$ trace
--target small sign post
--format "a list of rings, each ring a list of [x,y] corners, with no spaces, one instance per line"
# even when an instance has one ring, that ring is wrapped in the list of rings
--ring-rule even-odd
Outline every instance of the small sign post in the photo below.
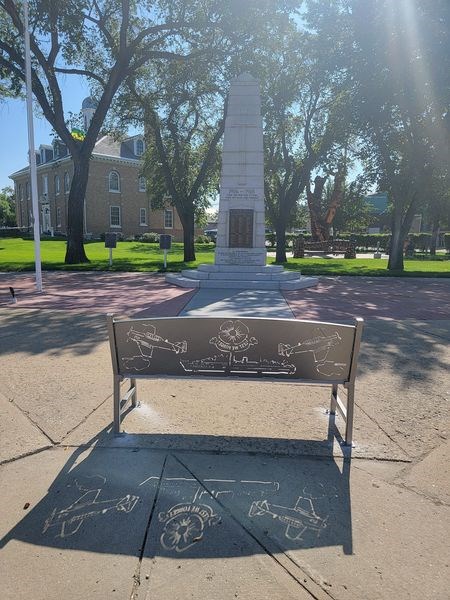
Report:
[[[109,266],[112,266],[112,249],[117,247],[117,234],[113,232],[108,232],[106,233],[105,234],[105,248],[109,248]]]
[[[160,247],[164,252],[164,265],[163,270],[166,271],[167,269],[167,253],[170,248],[171,248],[172,236],[169,234],[161,234],[159,237],[160,243]]]

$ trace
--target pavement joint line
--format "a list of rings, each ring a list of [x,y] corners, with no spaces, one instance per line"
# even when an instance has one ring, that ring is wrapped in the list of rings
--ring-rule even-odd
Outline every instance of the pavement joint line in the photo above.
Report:
[[[53,445],[48,445],[39,448],[8,459],[3,459],[5,460],[0,461],[0,467],[25,458],[38,454],[47,450],[52,449],[56,446]]]
[[[54,440],[35,422],[30,416],[28,412],[22,409],[19,405],[15,403],[14,399],[10,397],[7,397],[10,403],[29,420],[50,442],[53,446],[58,444],[59,442]]]
[[[403,482],[396,480],[401,476],[399,474],[391,480],[385,480],[378,476],[377,478],[389,485],[408,491],[417,495],[429,501],[437,506],[441,506],[450,507],[450,503],[436,498],[425,493],[413,487],[409,486]],[[361,471],[365,473],[374,476],[371,472],[358,465],[354,465],[354,468]],[[413,467],[421,462],[420,460],[408,466]],[[401,472],[404,473],[405,469]]]
[[[369,420],[371,420],[388,438],[391,441],[413,462],[413,457],[402,447],[400,443],[399,443],[380,425],[376,419],[365,410],[355,401],[355,406],[357,406],[359,410],[365,414]]]
[[[64,440],[77,429],[82,425],[101,407],[109,400],[112,398],[113,394],[110,394],[98,405],[94,408],[86,415],[82,418],[82,420],[71,429],[68,431],[66,433],[61,439],[58,443],[59,445],[63,444]]]
[[[139,590],[141,583],[141,569],[146,545],[152,521],[160,491],[165,468],[168,457],[173,455],[166,454],[163,463],[155,494],[146,527],[144,533],[142,544],[140,550],[138,563],[133,578],[133,585],[130,597],[130,600],[137,600]]]
[[[445,342],[448,342],[448,338],[445,337],[435,332],[431,332],[426,329],[423,329],[411,323],[406,322],[408,321],[403,321],[404,325],[414,329],[420,332],[423,332],[430,336],[435,337],[441,339]],[[430,322],[428,320],[426,321],[421,321],[425,323],[426,323]],[[441,319],[437,319],[435,320],[439,320]]]
[[[197,482],[200,486],[204,488],[207,492],[221,508],[227,516],[235,522],[263,551],[295,581],[315,600],[323,600],[323,594],[334,600],[334,597],[308,574],[273,540],[267,536],[267,545],[263,544],[260,539],[233,514],[219,499],[214,497],[203,481],[199,479],[187,465],[176,455],[171,455]],[[282,559],[274,554],[279,553],[289,561],[289,566],[293,567],[301,572],[301,576],[298,576],[289,569]],[[318,590],[312,591],[308,588],[308,583],[313,584],[312,587],[318,587],[320,591],[318,596]],[[272,545],[272,550],[267,546]]]

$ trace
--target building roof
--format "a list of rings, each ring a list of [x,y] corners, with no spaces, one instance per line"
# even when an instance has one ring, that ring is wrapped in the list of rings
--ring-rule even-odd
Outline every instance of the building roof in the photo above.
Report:
[[[139,162],[143,159],[134,153],[134,140],[142,136],[134,136],[121,140],[117,140],[111,136],[105,135],[97,140],[92,155],[95,158],[100,158],[104,160],[122,160]],[[54,157],[42,163],[38,164],[38,168],[65,160],[70,159],[70,154],[64,156]],[[8,176],[13,179],[15,176],[22,175],[28,171],[30,167],[26,166]]]

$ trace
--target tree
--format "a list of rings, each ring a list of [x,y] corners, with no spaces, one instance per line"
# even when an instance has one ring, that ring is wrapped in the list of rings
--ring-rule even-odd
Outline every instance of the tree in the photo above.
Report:
[[[285,231],[289,227],[299,201],[314,174],[320,178],[322,173],[339,172],[338,167],[343,148],[351,134],[345,114],[347,88],[346,73],[335,62],[329,47],[319,35],[305,27],[300,28],[291,24],[286,28],[283,47],[274,48],[272,57],[266,60],[265,73],[261,78],[267,82],[263,92],[265,127],[265,192],[267,212],[270,221],[275,227],[277,239],[276,262],[286,262]],[[311,221],[318,225],[318,214],[311,214]],[[340,184],[336,188],[334,203],[338,201]],[[310,212],[314,209],[314,202],[309,202]],[[335,209],[330,207],[329,217]]]
[[[449,159],[449,111],[450,107],[449,86],[450,80],[448,71],[450,46],[447,29],[450,15],[449,5],[439,0],[432,5],[414,0],[407,2],[394,2],[390,0],[376,0],[369,5],[361,0],[353,0],[351,19],[355,41],[351,67],[356,81],[354,98],[355,114],[365,138],[364,154],[381,188],[389,192],[392,220],[392,237],[388,270],[403,270],[403,246],[415,214],[425,207],[435,174]],[[443,62],[448,68],[443,70],[439,65]]]
[[[169,200],[176,209],[183,227],[184,258],[186,262],[195,260],[194,235],[195,223],[208,206],[210,197],[217,187],[220,170],[220,156],[218,145],[224,130],[224,113],[217,110],[223,101],[216,85],[206,77],[201,78],[200,73],[204,71],[204,66],[201,62],[202,68],[197,71],[198,77],[193,77],[192,69],[186,70],[183,65],[175,65],[156,80],[162,84],[152,93],[140,92],[135,95],[136,101],[142,111],[146,132],[145,136],[147,149],[145,157],[144,170],[153,206],[161,206]]]
[[[65,261],[69,263],[88,262],[83,245],[83,205],[88,178],[90,157],[114,96],[127,79],[133,76],[146,64],[152,61],[183,61],[193,54],[214,46],[214,35],[219,12],[213,1],[205,3],[201,0],[179,0],[172,2],[157,0],[137,4],[128,0],[68,0],[57,2],[37,1],[30,15],[30,42],[32,57],[32,79],[33,93],[45,117],[68,148],[74,164],[74,173],[68,198],[68,237]],[[22,2],[11,0],[0,0],[0,77],[9,81],[9,90],[19,94],[25,81],[24,63]],[[74,139],[65,118],[63,99],[59,79],[63,74],[87,80],[98,92],[98,103],[88,130],[83,140]]]
[[[17,225],[16,220],[14,191],[11,187],[7,186],[0,191],[0,227],[13,227]]]

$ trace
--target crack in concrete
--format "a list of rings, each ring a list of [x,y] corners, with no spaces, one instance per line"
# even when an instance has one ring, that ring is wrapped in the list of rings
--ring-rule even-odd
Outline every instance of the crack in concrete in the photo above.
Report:
[[[130,600],[138,600],[138,595],[141,583],[141,571],[145,548],[147,541],[152,521],[160,491],[166,463],[169,455],[166,455],[162,466],[157,488],[145,530],[139,556],[138,564],[133,577],[133,585],[130,597]]]
[[[32,451],[27,452],[15,457],[14,457],[0,461],[0,466],[1,466],[20,460],[40,453],[44,451],[50,449],[52,449],[56,446],[52,445],[47,445],[49,446],[44,446]]]

